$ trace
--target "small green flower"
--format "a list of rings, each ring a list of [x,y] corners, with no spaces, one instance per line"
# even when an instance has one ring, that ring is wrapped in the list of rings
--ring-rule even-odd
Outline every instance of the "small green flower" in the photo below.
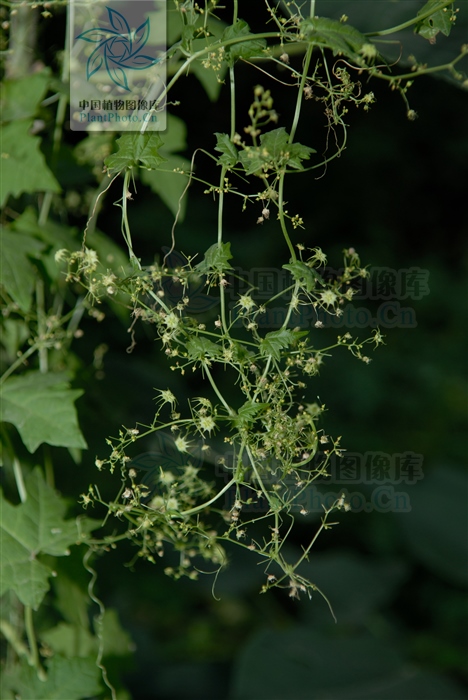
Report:
[[[168,403],[172,406],[175,406],[176,402],[176,398],[172,392],[168,389],[166,390],[161,390],[160,393],[162,399],[164,403]]]
[[[249,311],[256,306],[255,302],[253,300],[250,295],[240,295],[238,305],[239,306],[244,310]]]
[[[167,511],[178,511],[179,509],[179,503],[177,499],[172,497],[167,500],[166,507]]]
[[[174,474],[170,471],[165,471],[161,468],[159,479],[163,484],[168,486],[174,482],[175,478]]]
[[[199,419],[199,427],[200,427],[202,431],[210,433],[216,427],[216,423],[215,422],[211,416],[201,416]]]
[[[172,312],[171,312],[165,316],[164,320],[164,324],[166,325],[168,329],[173,330],[174,330],[178,327],[179,323],[179,319],[177,315]]]
[[[359,52],[365,59],[374,59],[379,54],[375,45],[370,43],[364,43]]]
[[[322,302],[327,305],[327,306],[334,305],[338,298],[336,294],[331,290],[325,290],[325,291],[321,293],[320,297]]]
[[[190,447],[190,443],[189,442],[185,437],[179,436],[174,441],[177,448],[179,452],[184,453],[188,453]]]
[[[61,249],[57,251],[56,252],[54,256],[55,262],[58,263],[62,262],[68,259],[69,255],[69,251],[66,249]]]
[[[83,270],[92,271],[96,269],[99,262],[98,256],[95,250],[85,248],[83,259],[82,268]]]

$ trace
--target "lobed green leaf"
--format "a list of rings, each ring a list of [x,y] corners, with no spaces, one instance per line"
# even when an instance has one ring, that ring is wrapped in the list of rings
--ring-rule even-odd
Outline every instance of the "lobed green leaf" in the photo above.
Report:
[[[294,280],[300,283],[300,285],[310,292],[314,289],[317,283],[323,285],[323,281],[320,275],[312,268],[301,261],[293,261],[295,262],[283,265],[282,267],[290,272]]]
[[[96,527],[92,520],[84,519],[79,521],[62,519],[68,505],[45,483],[40,468],[35,468],[26,481],[27,500],[16,507],[4,499],[0,490],[1,517],[0,522],[0,550],[2,554],[0,561],[0,596],[11,588],[23,604],[37,609],[49,587],[48,579],[53,573],[51,568],[36,559],[41,554],[48,554],[54,556],[67,556],[68,547],[83,540],[85,534]]]
[[[261,412],[268,408],[269,404],[265,403],[260,403],[248,400],[237,410],[237,416],[233,420],[235,425],[240,428],[245,428],[252,424]]]
[[[25,700],[79,700],[100,695],[102,691],[100,679],[101,673],[96,663],[95,657],[67,659],[57,654],[47,662],[47,677],[45,681],[39,679],[36,669],[23,662],[6,671],[2,679],[2,699],[7,700],[18,698]]]
[[[268,332],[260,343],[260,351],[263,356],[270,356],[279,361],[281,358],[281,350],[285,349],[302,336],[307,335],[307,331],[293,331],[289,329],[280,329],[280,330]]]
[[[50,78],[50,69],[44,69],[43,71],[19,78],[5,80],[2,84],[0,102],[0,111],[2,123],[4,122],[33,117],[37,114],[39,104],[46,94]]]
[[[445,36],[449,36],[452,27],[452,23],[450,19],[452,12],[449,8],[444,8],[427,17],[416,24],[414,31],[417,34],[430,41],[433,40],[441,31]],[[428,2],[421,8],[417,14],[419,16],[440,5],[440,0],[428,0]]]
[[[32,193],[49,191],[57,193],[61,191],[61,187],[48,167],[40,148],[40,139],[29,132],[32,125],[30,121],[15,121],[5,126],[0,129],[2,176],[0,182],[0,206],[4,206],[10,195],[17,197],[23,193]]]
[[[27,312],[31,305],[32,297],[37,277],[37,271],[30,261],[30,257],[37,257],[44,248],[44,244],[37,240],[28,236],[10,232],[3,229],[0,233],[0,255],[1,277],[0,283],[11,297],[23,311]]]
[[[111,175],[121,172],[127,168],[142,167],[149,169],[157,169],[166,159],[160,155],[159,150],[163,145],[163,141],[158,132],[143,133],[137,132],[125,133],[117,139],[117,143],[118,149],[117,153],[112,154],[104,160],[108,173]]]
[[[232,257],[229,241],[220,245],[216,243],[211,246],[205,253],[203,260],[195,266],[194,270],[201,274],[208,274],[213,272],[221,274],[232,269],[232,267],[229,263],[229,261]]]
[[[204,337],[197,336],[190,339],[186,344],[186,348],[190,359],[197,360],[204,360],[217,357],[221,354],[221,349],[217,344]]]
[[[217,162],[221,165],[224,165],[231,168],[234,167],[238,160],[238,151],[228,135],[223,133],[216,132],[215,135],[217,138],[217,143],[215,150],[222,153]]]
[[[289,135],[284,127],[280,127],[260,136],[260,146],[256,147],[249,147],[240,152],[238,157],[245,170],[247,175],[253,174],[261,170],[277,169],[288,166],[298,170],[303,170],[302,160],[310,159],[310,155],[316,152],[314,149],[299,143],[289,143]]]
[[[374,46],[368,38],[352,26],[336,20],[319,17],[305,19],[301,25],[301,32],[313,43],[331,49],[334,55],[345,55],[359,63],[363,63],[363,46]]]
[[[70,376],[65,372],[44,374],[39,371],[32,371],[19,376],[9,377],[0,388],[0,396],[3,403],[2,420],[14,424],[27,448],[32,454],[42,442],[50,445],[84,449],[88,447],[79,427],[74,402],[83,392],[79,390],[70,390],[68,381]]]
[[[230,59],[231,64],[238,58],[248,59],[261,55],[266,47],[266,41],[263,39],[253,39],[229,46],[226,52]],[[249,36],[251,34],[249,25],[243,20],[239,19],[236,23],[227,27],[224,31],[222,37],[223,42],[233,39]]]

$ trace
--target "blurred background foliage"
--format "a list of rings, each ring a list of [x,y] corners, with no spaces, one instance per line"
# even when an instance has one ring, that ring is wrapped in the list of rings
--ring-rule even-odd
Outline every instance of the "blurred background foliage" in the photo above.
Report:
[[[342,352],[327,360],[319,377],[310,382],[308,398],[326,403],[323,427],[351,452],[414,453],[423,455],[424,480],[394,487],[409,493],[411,512],[340,513],[340,524],[320,537],[307,566],[311,577],[330,599],[337,619],[336,625],[322,597],[296,602],[278,592],[258,595],[265,575],[251,554],[232,550],[230,567],[218,577],[213,594],[211,577],[175,583],[163,575],[163,565],[137,564],[132,572],[126,564],[134,555],[130,549],[111,550],[98,564],[98,592],[106,604],[116,608],[136,650],[119,669],[134,700],[203,700],[210,698],[237,700],[418,699],[446,700],[467,697],[467,570],[466,310],[468,138],[466,92],[444,79],[422,78],[411,89],[408,100],[420,118],[408,122],[404,102],[384,85],[371,84],[378,102],[367,112],[350,112],[348,150],[319,179],[316,172],[291,177],[286,192],[289,211],[304,218],[304,230],[296,230],[296,240],[310,247],[321,246],[333,268],[340,267],[343,248],[355,247],[365,264],[398,270],[416,267],[429,271],[429,295],[400,302],[414,310],[417,326],[380,327],[387,340],[368,367]],[[182,378],[171,371],[150,329],[137,325],[135,350],[129,356],[128,316],[110,307],[103,321],[85,320],[83,337],[74,344],[77,384],[87,390],[78,403],[80,422],[89,447],[77,466],[64,450],[55,449],[56,485],[76,512],[76,496],[94,482],[105,493],[112,496],[118,487],[112,476],[96,472],[94,458],[107,456],[104,436],[116,434],[119,426],[151,421],[155,387],[169,387],[180,397],[201,393],[202,377]],[[112,144],[104,133],[90,143],[65,128],[59,154],[51,161],[54,109],[41,107],[38,117],[44,120],[42,148],[64,192],[51,217],[58,225],[75,226],[78,242],[104,156]],[[193,75],[176,85],[172,98],[181,102],[171,113],[184,122],[175,140],[179,157],[189,157],[196,147],[214,150],[214,132],[228,131],[228,89],[222,86],[217,101],[211,100]],[[251,206],[242,214],[238,202],[227,200],[226,240],[231,240],[236,267],[279,270],[288,257],[276,220],[256,224],[260,212]],[[139,183],[129,212],[135,248],[146,265],[170,245],[171,211],[147,184]],[[216,206],[196,182],[189,190],[186,216],[176,231],[176,251],[199,256],[215,241]],[[344,11],[362,31],[381,28],[411,14],[419,2],[379,3],[386,11],[368,13],[369,2],[317,2],[317,13],[337,17]],[[272,90],[281,125],[288,125],[294,108],[292,92],[242,62],[237,66],[239,124],[243,123],[256,83]],[[53,10],[52,17],[38,22],[36,57],[57,75],[65,28],[65,11]],[[90,234],[88,246],[121,246],[117,187],[108,194],[97,224],[103,234]],[[317,102],[307,103],[296,139],[322,151],[326,125]],[[240,1],[240,13],[254,31],[263,27],[262,3]],[[456,37],[438,39],[433,54],[457,52],[468,9],[465,1]],[[78,554],[63,563],[69,577],[86,583]],[[217,170],[202,156],[196,161],[197,175],[215,182]],[[317,514],[304,517],[300,528],[305,532],[316,526]],[[9,206],[19,211],[30,203],[26,194]],[[422,54],[430,46],[417,36],[410,40]],[[358,304],[375,310],[379,302],[364,300]],[[354,488],[368,495],[372,488],[357,484]],[[324,329],[321,333],[332,338],[336,332]]]

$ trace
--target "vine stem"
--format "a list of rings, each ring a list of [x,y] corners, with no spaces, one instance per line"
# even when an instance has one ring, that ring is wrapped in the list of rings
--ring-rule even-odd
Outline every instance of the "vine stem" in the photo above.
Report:
[[[296,102],[295,111],[289,137],[289,143],[293,143],[294,137],[296,132],[300,117],[303,97],[303,93],[313,51],[313,45],[309,44],[304,58],[303,69]],[[280,223],[283,234],[291,254],[291,257],[294,263],[297,258],[291,240],[287,231],[284,215],[284,185],[285,171],[282,171],[279,178],[278,199],[278,206],[280,219]],[[313,10],[311,2],[311,12]]]
[[[88,219],[83,234],[83,249],[86,244],[86,238],[87,234],[92,234],[94,231],[96,226],[97,216],[102,205],[101,198],[110,188],[114,181],[122,174],[119,171],[108,184],[108,179],[105,174],[96,191],[95,198],[93,203],[90,207],[88,214]]]
[[[8,433],[4,425],[0,425],[0,429],[4,443],[12,461],[13,473],[17,489],[21,503],[25,503],[27,500],[27,494],[20,462],[16,455]]]
[[[268,374],[272,360],[272,356],[270,355],[269,355],[261,378],[255,391],[254,394],[252,401],[255,401],[262,390],[263,382]]]
[[[291,254],[292,261],[294,262],[297,260],[294,248],[290,239],[287,229],[284,216],[284,183],[285,171],[282,171],[279,178],[278,195],[278,208],[281,228],[285,239]]]
[[[37,35],[38,14],[36,8],[28,7],[25,3],[17,1],[17,2],[6,3],[10,10],[15,10],[15,14],[10,15],[10,33],[9,50],[1,53],[6,53],[5,72],[7,79],[15,79],[23,77],[29,73],[34,59],[34,53]]]
[[[19,657],[25,657],[31,666],[31,655],[29,650],[20,638],[15,629],[7,620],[0,619],[0,631]]]
[[[270,499],[270,495],[264,485],[256,466],[254,457],[253,456],[250,447],[246,444],[246,450],[248,455],[251,462],[252,468],[256,478],[258,482],[262,492],[265,496],[272,510],[274,509],[274,505]]]
[[[183,512],[177,514],[177,517],[187,516],[192,515],[200,511],[209,506],[217,500],[232,486],[236,483],[236,479],[232,478],[213,498],[206,502],[198,506]]]
[[[251,41],[253,36],[256,40],[260,39],[281,38],[281,32],[265,32],[253,35],[248,34],[239,38],[235,38],[224,41],[220,40],[199,51],[196,52],[187,58],[164,89],[158,99],[156,104],[148,114],[156,112],[159,106],[174,85],[182,75],[186,74],[187,70],[192,62],[222,47],[227,47],[248,41]],[[140,133],[145,133],[150,120],[149,119],[141,126]]]
[[[109,680],[107,674],[107,670],[102,661],[104,652],[103,625],[104,621],[105,609],[103,602],[97,596],[94,591],[94,587],[97,577],[97,573],[90,564],[89,560],[92,554],[92,549],[88,549],[83,559],[83,567],[91,574],[91,578],[88,584],[88,594],[90,598],[99,608],[99,614],[95,619],[97,636],[99,641],[99,646],[96,661],[96,666],[101,670],[101,674],[104,682],[110,691],[112,700],[117,700],[117,695],[115,689]]]
[[[3,374],[0,379],[0,385],[3,384],[6,379],[30,356],[40,347],[39,343],[35,343],[14,362]]]
[[[129,185],[131,174],[131,170],[127,170],[125,173],[124,180],[122,198],[122,234],[127,245],[129,254],[130,261],[141,270],[141,263],[135,255],[132,246],[131,232],[128,220],[127,205],[128,198],[131,198],[131,194],[129,190]]]
[[[454,59],[450,63],[426,68],[409,73],[396,75],[397,76],[390,76],[383,74],[375,76],[392,84],[396,83],[401,80],[412,79],[425,75],[442,71],[447,70],[451,71],[453,75],[455,65],[467,55],[466,52],[462,52]]]
[[[299,121],[305,85],[312,55],[313,49],[313,44],[309,43],[303,63],[303,69],[296,102],[296,106],[292,125],[289,138],[289,143],[293,142],[295,134]]]
[[[164,310],[165,312],[170,313],[171,310],[163,300],[155,294],[153,290],[149,290],[148,293]]]
[[[291,301],[290,305],[289,303],[287,314],[283,323],[281,327],[281,329],[285,329],[288,325],[293,311],[293,300],[298,298],[297,295],[300,288],[300,286],[298,282],[296,282],[292,296]]]
[[[230,66],[229,70],[230,76],[230,81],[231,117],[231,128],[230,137],[233,141],[235,135],[236,117],[236,102],[235,83],[235,79],[234,66]]]
[[[42,279],[38,277],[36,284],[36,297],[37,315],[38,333],[40,342],[39,347],[39,368],[41,373],[48,373],[48,351],[47,346],[42,342],[45,340],[46,328],[45,300],[44,297],[44,283]]]
[[[228,169],[223,164],[220,177],[220,187],[218,209],[218,229],[217,233],[218,247],[222,246],[223,228],[224,194],[225,177]],[[230,119],[231,123],[230,128],[230,137],[232,141],[235,135],[236,113],[235,73],[233,64],[229,69],[230,79]],[[227,326],[225,296],[225,289],[222,283],[223,281],[220,275],[220,295],[221,321],[224,332],[229,336],[229,331]],[[237,13],[237,0],[236,0],[234,10],[234,22],[236,21]]]
[[[223,221],[224,199],[224,181],[227,171],[227,167],[223,165],[221,171],[219,187],[218,219],[217,226],[218,227],[217,236],[218,247],[221,248],[223,235]],[[221,320],[224,333],[228,334],[225,305],[225,289],[222,283],[224,279],[221,275],[219,275],[220,289]]]
[[[211,385],[216,394],[228,412],[229,415],[234,416],[236,412],[229,406],[219,390],[209,370],[208,366],[206,362],[202,362],[202,365],[205,371]]]
[[[52,170],[56,169],[58,153],[61,141],[68,102],[68,97],[67,92],[60,94],[57,109],[53,135],[52,158]],[[67,23],[61,75],[61,79],[64,84],[68,83],[69,77],[70,33],[70,14],[68,6],[67,8]],[[47,222],[52,201],[53,193],[49,191],[45,193],[39,214],[38,224],[43,227]]]
[[[19,496],[22,503],[26,502],[27,498],[27,493],[24,481],[20,463],[16,455],[13,458],[13,470],[16,484]]]
[[[369,32],[365,33],[365,36],[383,36],[395,33],[405,29],[431,16],[447,7],[453,3],[453,0],[443,0],[438,8],[433,6],[430,9],[414,18],[394,27],[384,30],[373,32]]]
[[[24,614],[26,634],[27,636],[30,649],[30,657],[29,662],[36,670],[38,678],[42,681],[47,681],[47,676],[43,668],[40,663],[36,639],[33,622],[32,610],[31,606],[27,605],[24,608]]]
[[[337,524],[338,523],[328,523],[328,517],[333,510],[336,509],[341,499],[341,497],[333,503],[329,509],[326,509],[324,514],[321,520],[321,524],[311,541],[301,556],[297,561],[294,566],[294,572],[300,564],[307,558],[310,551],[320,535],[324,529],[328,529]]]

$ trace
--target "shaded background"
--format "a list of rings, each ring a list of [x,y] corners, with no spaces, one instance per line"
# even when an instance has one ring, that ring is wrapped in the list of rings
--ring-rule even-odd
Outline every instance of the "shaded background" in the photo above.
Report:
[[[466,426],[466,183],[468,179],[467,93],[445,80],[423,77],[410,91],[410,102],[420,118],[410,123],[402,100],[384,84],[371,84],[378,100],[369,113],[350,111],[348,148],[341,158],[330,164],[322,180],[313,174],[291,177],[286,190],[289,211],[303,216],[305,231],[297,230],[296,241],[323,248],[332,267],[340,267],[343,248],[355,247],[364,263],[398,270],[414,267],[429,271],[429,295],[400,303],[413,309],[418,326],[382,328],[387,340],[367,367],[343,351],[328,359],[320,376],[308,383],[311,402],[318,396],[328,407],[322,423],[328,435],[342,435],[342,445],[354,454],[376,451],[391,455],[410,451],[423,456],[424,480],[394,487],[408,493],[412,509],[407,513],[340,513],[338,526],[320,536],[307,567],[312,579],[328,595],[338,620],[335,624],[321,596],[296,602],[280,592],[258,595],[265,576],[253,557],[233,550],[229,569],[219,576],[213,597],[211,576],[196,582],[173,582],[164,576],[161,565],[138,564],[134,572],[125,566],[134,553],[121,547],[98,562],[98,592],[107,605],[115,606],[137,649],[120,670],[134,700],[195,700],[209,698],[237,700],[432,698],[466,698],[467,607]],[[81,385],[86,385],[86,396],[78,402],[81,424],[90,448],[77,468],[62,450],[63,468],[57,475],[57,486],[72,499],[92,481],[111,496],[117,488],[111,476],[96,473],[93,459],[107,455],[103,436],[116,434],[119,426],[151,421],[154,387],[170,387],[180,396],[200,392],[201,380],[195,376],[189,387],[169,370],[150,329],[137,328],[137,348],[128,356],[128,321],[109,312],[103,324],[88,321],[77,351]],[[258,211],[252,206],[242,216],[238,202],[227,202],[226,240],[231,240],[235,266],[280,268],[288,258],[276,220],[257,226]],[[214,149],[214,131],[228,131],[228,94],[224,87],[216,104],[210,101],[193,76],[178,85],[173,96],[182,103],[173,114],[187,122],[188,158],[195,147]],[[130,213],[135,249],[147,264],[170,242],[171,212],[140,182]],[[201,253],[215,241],[216,206],[196,183],[189,192],[187,217],[177,229],[177,249],[187,254]],[[256,83],[272,89],[281,125],[289,126],[294,104],[293,95],[248,66],[238,66],[239,115],[245,115]],[[83,196],[93,184],[91,169],[77,164],[75,151],[81,136],[66,131],[56,173],[68,189]],[[321,150],[325,133],[320,104],[306,103],[296,140]],[[45,62],[54,65],[64,32],[64,16],[59,13],[47,24],[41,22],[38,40]],[[119,245],[118,188],[109,195],[98,226]],[[323,3],[320,14],[361,13],[371,3]],[[262,26],[258,5],[241,1],[240,14],[256,30]],[[303,519],[291,548],[297,547],[317,521],[312,515]],[[216,171],[200,158],[197,173],[216,181]],[[85,581],[78,558],[66,565]],[[96,360],[96,347],[106,345],[102,367]],[[358,303],[375,311],[381,301],[364,300]],[[85,220],[78,210],[70,220],[82,228]],[[373,488],[359,485],[353,488],[369,495]],[[421,3],[406,4],[404,16]],[[382,11],[378,27],[388,24]]]

